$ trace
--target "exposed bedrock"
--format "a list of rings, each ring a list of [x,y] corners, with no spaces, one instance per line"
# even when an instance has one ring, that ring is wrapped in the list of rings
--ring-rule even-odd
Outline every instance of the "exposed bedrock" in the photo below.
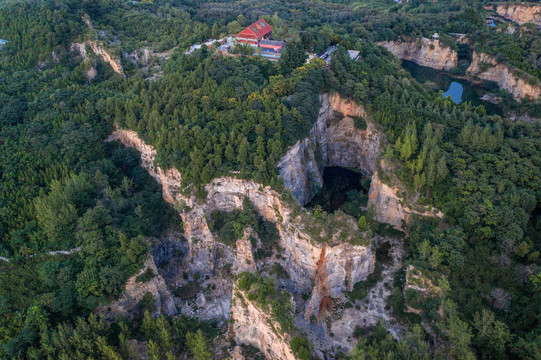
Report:
[[[321,99],[322,105],[320,109],[318,118],[307,138],[298,141],[280,160],[277,165],[285,185],[302,205],[308,203],[323,185],[323,171],[326,166],[337,166],[353,168],[361,170],[365,176],[371,177],[376,168],[380,139],[380,134],[369,121],[365,130],[360,129],[355,126],[355,118],[360,117],[365,118],[366,114],[363,108],[352,101],[344,100],[337,94],[322,94]]]
[[[185,236],[189,243],[189,267],[203,275],[211,275],[215,271],[214,266],[215,250],[224,246],[214,238],[206,220],[213,211],[230,211],[242,208],[244,198],[248,199],[261,217],[276,224],[279,235],[279,244],[283,251],[279,261],[294,283],[297,292],[307,293],[312,291],[312,282],[315,278],[317,265],[323,250],[323,244],[314,240],[303,223],[302,216],[311,216],[303,210],[298,211],[298,205],[285,201],[280,194],[270,188],[253,182],[230,177],[215,178],[206,186],[207,196],[205,201],[198,201],[194,195],[186,195],[181,190],[181,174],[175,169],[164,170],[154,164],[156,151],[140,139],[135,132],[127,130],[116,130],[107,141],[118,139],[125,145],[137,148],[141,152],[142,165],[162,186],[164,199],[172,204],[178,209],[183,220]],[[374,255],[370,246],[352,245],[348,243],[341,244],[331,241],[333,245],[328,245],[324,256],[326,263],[333,264],[328,266],[328,289],[332,289],[332,294],[346,290],[346,283],[350,286],[364,279],[374,270]],[[240,243],[236,250],[236,257],[242,257],[241,261],[250,260],[246,244]],[[345,224],[349,233],[353,233],[358,229],[355,220]]]
[[[513,95],[516,100],[527,98],[531,100],[537,99],[541,94],[541,87],[539,83],[535,84],[530,83],[523,75],[520,75],[520,71],[511,67],[507,66],[502,63],[497,62],[495,58],[487,54],[482,53],[478,53],[474,51],[471,64],[466,72],[468,75],[477,77],[481,79],[496,82],[500,88],[506,90]]]
[[[71,51],[74,51],[78,53],[84,61],[88,61],[87,46],[91,49],[94,54],[102,58],[102,60],[110,65],[114,72],[120,75],[124,76],[124,71],[120,59],[107,51],[102,43],[97,41],[89,41],[89,40],[82,43],[71,43]]]
[[[541,5],[537,4],[503,4],[497,6],[496,10],[498,14],[504,18],[515,22],[521,25],[528,23],[533,23],[537,25],[541,25]]]
[[[405,40],[395,41],[389,41],[379,42],[378,44],[384,47],[392,53],[399,59],[412,61],[422,66],[429,67],[436,69],[448,71],[456,67],[458,62],[458,53],[454,50],[447,46],[443,45],[436,39],[421,38],[409,41]]]
[[[234,288],[234,298],[232,304],[232,324],[231,329],[234,335],[235,343],[243,345],[251,345],[261,350],[268,359],[274,359],[295,360],[296,358],[291,349],[289,343],[291,339],[287,333],[279,330],[280,326],[272,317],[267,310],[262,309],[252,302],[248,300],[244,292]]]
[[[232,304],[230,294],[234,291],[231,276],[219,277],[225,263],[230,264],[232,273],[264,269],[265,261],[255,259],[252,237],[259,243],[261,239],[249,227],[234,248],[221,243],[210,230],[207,220],[214,211],[231,211],[242,208],[245,199],[249,200],[258,214],[266,220],[275,224],[279,235],[278,244],[281,250],[273,256],[271,262],[279,262],[290,278],[282,284],[300,300],[300,294],[310,294],[309,300],[296,305],[303,319],[310,319],[312,314],[317,316],[334,298],[340,298],[343,292],[352,290],[355,283],[363,280],[374,271],[375,258],[369,238],[360,237],[356,219],[338,213],[328,218],[315,218],[294,200],[260,184],[230,176],[213,179],[205,188],[207,195],[204,200],[197,199],[190,189],[183,186],[181,173],[174,168],[165,170],[155,164],[156,150],[145,143],[133,131],[116,129],[107,141],[120,140],[124,145],[136,148],[141,154],[141,164],[162,187],[163,197],[179,211],[183,221],[184,235],[188,241],[187,257],[181,266],[192,274],[198,273],[207,281],[221,282],[222,295],[198,293],[193,313],[201,318],[223,321],[233,316],[230,328],[238,344],[253,344],[270,358],[291,356],[287,337],[273,332],[265,315],[255,305],[235,299]],[[335,94],[323,94],[319,116],[309,136],[293,145],[278,164],[285,185],[302,204],[306,203],[322,185],[322,174],[325,166],[338,166],[358,169],[373,179],[369,194],[369,205],[374,205],[377,219],[400,227],[413,211],[403,204],[399,197],[399,188],[386,185],[380,180],[378,155],[381,137],[374,124],[368,120],[362,107]],[[165,262],[176,249],[170,243],[155,249],[155,262]],[[218,296],[216,311],[205,312],[205,307]],[[177,308],[185,314],[186,304],[177,304]]]
[[[358,169],[366,176],[372,179],[370,188],[368,205],[373,207],[378,221],[390,224],[397,228],[401,228],[404,222],[408,222],[411,214],[415,213],[427,216],[444,216],[439,212],[420,212],[412,209],[404,203],[400,196],[399,180],[391,174],[395,185],[391,186],[382,182],[378,170],[380,162],[378,157],[382,135],[376,127],[366,116],[365,110],[359,105],[336,94],[323,94],[321,98],[322,106],[317,120],[307,138],[299,140],[279,161],[278,166],[285,185],[302,205],[308,203],[322,186],[323,182],[322,176],[325,166],[338,166]],[[367,125],[360,128],[354,124],[361,116]]]

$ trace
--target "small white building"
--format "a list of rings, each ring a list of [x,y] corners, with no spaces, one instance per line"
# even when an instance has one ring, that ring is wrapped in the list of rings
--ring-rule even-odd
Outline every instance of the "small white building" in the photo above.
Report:
[[[356,60],[358,59],[360,51],[354,50],[348,50],[348,54],[351,59]]]
[[[432,35],[432,39],[437,40],[439,40],[439,35],[437,32]]]

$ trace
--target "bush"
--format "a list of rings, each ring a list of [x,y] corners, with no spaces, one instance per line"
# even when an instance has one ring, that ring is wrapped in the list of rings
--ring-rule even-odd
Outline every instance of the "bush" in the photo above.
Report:
[[[148,268],[144,273],[136,277],[136,282],[147,282],[151,280],[156,276],[151,268]]]
[[[367,225],[366,217],[364,215],[359,218],[358,223],[359,228],[362,230],[366,229]]]
[[[290,347],[293,352],[299,359],[304,360],[308,360],[310,356],[308,340],[306,338],[298,336],[294,336],[290,342]]]

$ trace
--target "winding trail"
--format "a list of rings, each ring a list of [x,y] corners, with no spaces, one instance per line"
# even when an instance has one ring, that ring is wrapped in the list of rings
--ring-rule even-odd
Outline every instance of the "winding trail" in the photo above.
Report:
[[[82,247],[78,247],[68,250],[61,250],[46,252],[48,253],[43,253],[43,255],[57,256],[58,255],[70,255],[74,253],[78,252],[82,250]],[[4,257],[0,257],[0,261],[8,262],[12,261],[8,258]],[[27,256],[30,258],[41,254],[32,254]]]

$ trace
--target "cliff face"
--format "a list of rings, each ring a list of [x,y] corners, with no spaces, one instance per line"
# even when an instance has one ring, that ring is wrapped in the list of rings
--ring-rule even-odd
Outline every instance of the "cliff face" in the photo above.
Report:
[[[422,38],[416,41],[388,41],[377,43],[384,47],[400,59],[412,61],[422,66],[448,71],[457,66],[458,58],[457,52],[448,47],[442,46],[439,41],[425,38]]]
[[[308,137],[299,141],[291,147],[277,164],[285,185],[302,205],[308,203],[322,186],[323,181],[322,176],[325,166],[337,166],[355,168],[361,170],[364,175],[372,178],[368,204],[374,206],[377,220],[401,228],[403,221],[407,222],[411,213],[420,213],[411,209],[400,200],[398,187],[390,187],[381,181],[376,170],[378,166],[378,155],[381,139],[381,134],[370,121],[365,118],[366,114],[363,108],[353,102],[348,101],[335,94],[323,94],[321,98],[322,105],[319,116]],[[355,126],[354,117],[364,117],[367,125],[365,130],[360,129]],[[443,216],[438,211],[421,213],[428,216]]]
[[[349,244],[343,244],[333,248],[324,246],[317,262],[317,271],[315,284],[304,314],[305,319],[309,319],[313,315],[319,315],[325,308],[327,299],[332,298],[337,298],[345,291],[351,291],[355,283],[366,278],[374,269],[375,263],[375,259],[367,249],[360,249]]]
[[[198,201],[193,195],[187,196],[181,193],[181,175],[176,169],[164,170],[154,165],[155,150],[140,140],[135,132],[126,130],[116,130],[108,140],[120,140],[124,145],[134,147],[141,152],[142,165],[162,186],[164,199],[179,209],[184,225],[185,236],[189,241],[190,267],[201,274],[211,275],[214,270],[214,250],[221,245],[216,242],[206,220],[213,211],[230,211],[241,208],[245,197],[251,202],[258,214],[266,220],[276,224],[279,234],[279,244],[283,251],[280,262],[290,276],[299,292],[310,292],[316,272],[316,263],[323,250],[323,245],[313,240],[301,220],[302,216],[295,212],[294,205],[284,202],[280,195],[269,187],[264,187],[251,181],[242,180],[230,177],[215,178],[206,186],[207,196],[204,202]],[[340,262],[329,257],[328,262],[335,265],[329,269],[329,288],[337,290],[346,288],[344,280],[349,279],[350,286],[366,277],[373,270],[374,256],[369,247],[357,245],[341,244],[327,249],[328,256],[333,256],[347,246],[348,251],[342,251]],[[240,243],[242,257],[250,261],[246,243]],[[357,225],[353,222],[347,229],[354,233]],[[303,211],[304,216],[312,216]]]
[[[88,60],[87,53],[87,46],[98,56],[100,56],[104,61],[110,65],[113,70],[120,75],[124,76],[123,68],[120,59],[116,58],[105,49],[102,44],[96,41],[86,41],[83,43],[71,43],[71,50],[78,52],[84,61]]]
[[[472,58],[472,62],[470,66],[467,70],[467,74],[478,77],[478,78],[496,82],[500,88],[509,91],[518,101],[522,98],[527,98],[534,100],[540,96],[541,92],[541,87],[538,85],[532,85],[525,79],[521,77],[505,65],[497,62],[494,58],[487,54],[474,52]]]
[[[496,10],[498,14],[504,18],[515,22],[521,25],[527,23],[533,23],[537,25],[541,25],[541,5],[504,4],[497,6]]]
[[[309,137],[298,141],[280,160],[277,165],[280,170],[280,175],[284,180],[285,185],[302,205],[308,203],[322,186],[323,182],[322,176],[325,166],[332,166],[350,167],[360,169],[365,176],[371,176],[375,169],[377,161],[376,160],[379,148],[379,134],[375,129],[372,123],[367,123],[366,131],[356,128],[353,117],[365,117],[366,113],[363,108],[353,102],[346,101],[336,94],[325,94],[321,96],[322,105],[318,118],[311,131]],[[341,116],[338,120],[334,116]]]
[[[296,358],[289,345],[290,340],[288,335],[280,332],[280,325],[269,316],[268,312],[261,309],[248,300],[243,292],[236,289],[234,291],[235,297],[232,306],[232,325],[231,329],[234,334],[236,343],[243,345],[251,345],[261,350],[268,359],[274,359],[295,360]]]
[[[259,348],[269,358],[292,358],[288,338],[272,329],[274,325],[264,312],[248,302],[235,298],[231,303],[231,295],[234,291],[230,275],[245,271],[265,271],[277,261],[290,276],[280,282],[299,300],[296,311],[301,311],[297,320],[307,331],[311,316],[321,314],[334,300],[341,301],[344,292],[352,290],[355,283],[364,280],[374,269],[375,259],[369,239],[350,237],[360,235],[356,220],[344,214],[336,214],[318,218],[272,189],[253,182],[232,177],[214,178],[205,188],[207,195],[204,200],[198,199],[182,185],[182,175],[175,169],[164,170],[155,164],[156,151],[140,139],[134,131],[116,130],[107,141],[120,140],[124,145],[136,148],[141,154],[141,164],[162,186],[163,197],[179,211],[184,224],[184,235],[188,241],[185,258],[179,264],[187,274],[199,274],[203,282],[199,286],[208,290],[211,283],[222,292],[198,293],[193,304],[177,301],[176,306],[183,314],[222,321],[232,316],[231,330],[239,344],[250,344]],[[324,94],[321,99],[323,104],[318,118],[308,138],[301,140],[290,149],[280,161],[280,170],[285,184],[303,204],[308,201],[322,184],[322,174],[325,166],[353,167],[372,177],[369,204],[374,206],[378,220],[399,227],[414,211],[403,205],[398,195],[400,191],[383,183],[378,176],[378,153],[381,136],[375,125],[365,119],[366,127],[359,128],[354,124],[367,115],[362,107],[337,95]],[[245,199],[249,200],[257,213],[267,221],[274,223],[278,232],[278,248],[270,260],[256,259],[254,245],[261,241],[249,227],[233,248],[221,243],[211,231],[207,220],[214,211],[228,212],[242,208]],[[156,251],[157,257],[165,262],[175,248],[168,245]],[[316,350],[332,351],[333,341],[321,341],[316,344]],[[186,285],[186,280],[172,278],[177,287]],[[310,294],[310,299],[304,303],[302,294]],[[223,267],[229,267],[232,271],[223,275]],[[343,337],[347,338],[350,334],[344,332]]]

